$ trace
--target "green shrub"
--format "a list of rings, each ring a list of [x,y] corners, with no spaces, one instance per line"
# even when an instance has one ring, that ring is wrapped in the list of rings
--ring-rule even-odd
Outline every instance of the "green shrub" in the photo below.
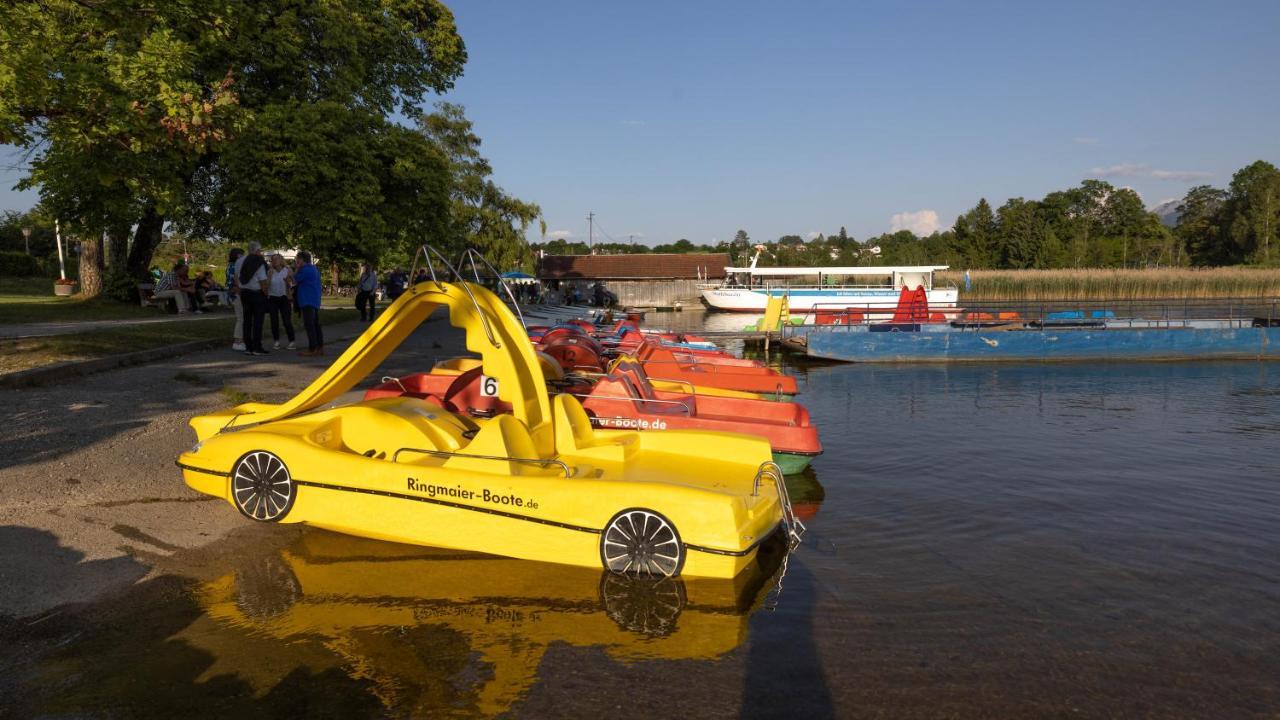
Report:
[[[104,283],[104,294],[118,301],[134,303],[138,302],[138,279],[128,274],[123,269],[107,268]]]
[[[41,274],[41,265],[36,258],[23,252],[7,251],[0,251],[0,276],[11,277],[22,277],[37,276]]]

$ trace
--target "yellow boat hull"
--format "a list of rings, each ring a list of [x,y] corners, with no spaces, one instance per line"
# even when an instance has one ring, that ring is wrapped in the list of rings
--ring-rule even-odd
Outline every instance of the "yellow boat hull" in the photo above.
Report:
[[[225,500],[250,519],[273,522],[298,522],[363,537],[618,571],[732,578],[753,562],[759,544],[784,524],[781,474],[771,475],[769,442],[752,436],[696,431],[653,433],[595,430],[577,400],[565,394],[549,399],[539,362],[519,323],[495,296],[478,286],[422,283],[393,303],[332,368],[296,397],[283,405],[248,404],[191,420],[201,443],[177,460],[188,487]],[[514,412],[477,423],[416,398],[386,398],[322,409],[365,377],[438,305],[449,306],[451,323],[467,330],[468,345],[499,382],[499,396],[513,405]]]

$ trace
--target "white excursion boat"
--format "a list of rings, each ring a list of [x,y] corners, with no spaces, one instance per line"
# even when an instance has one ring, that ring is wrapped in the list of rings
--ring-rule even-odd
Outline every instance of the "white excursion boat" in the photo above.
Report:
[[[946,270],[950,266],[757,267],[758,253],[752,259],[750,268],[726,267],[726,281],[720,284],[699,286],[703,298],[711,308],[725,311],[763,313],[770,296],[787,295],[791,313],[808,313],[823,310],[892,310],[897,306],[902,288],[913,290],[922,286],[927,296],[929,308],[943,310],[956,308],[959,293],[956,287],[934,288],[933,276],[936,271]]]

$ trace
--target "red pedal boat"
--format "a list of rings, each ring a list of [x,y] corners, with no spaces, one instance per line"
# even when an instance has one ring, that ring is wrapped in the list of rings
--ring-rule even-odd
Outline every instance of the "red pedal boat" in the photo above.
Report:
[[[816,428],[810,422],[808,411],[800,404],[666,392],[654,389],[642,365],[625,360],[616,364],[609,375],[593,380],[585,379],[567,389],[580,399],[593,425],[601,428],[658,431],[668,429],[693,429],[726,431],[763,437],[770,441],[775,461],[786,474],[801,472],[822,450]],[[489,417],[511,411],[511,405],[497,398],[497,388],[485,386],[493,379],[485,377],[481,367],[475,367],[459,374],[418,373],[398,378],[388,378],[366,392],[365,400],[406,395],[433,400],[452,412],[478,417]]]

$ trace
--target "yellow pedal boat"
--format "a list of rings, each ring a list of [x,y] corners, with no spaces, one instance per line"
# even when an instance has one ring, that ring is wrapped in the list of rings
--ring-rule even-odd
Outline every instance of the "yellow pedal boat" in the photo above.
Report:
[[[185,481],[194,490],[227,500],[249,519],[267,522],[297,522],[364,537],[635,573],[732,578],[751,564],[759,545],[775,532],[796,532],[803,527],[791,514],[781,472],[772,463],[769,442],[752,436],[700,431],[653,433],[593,429],[579,402],[569,395],[548,396],[541,366],[521,324],[499,298],[478,284],[428,281],[415,285],[395,302],[318,379],[282,405],[250,403],[190,420],[199,442],[177,460]],[[513,404],[513,414],[477,421],[451,414],[435,404],[412,398],[391,398],[332,405],[374,370],[416,327],[443,305],[452,325],[465,330],[467,348],[480,356],[500,398]]]

